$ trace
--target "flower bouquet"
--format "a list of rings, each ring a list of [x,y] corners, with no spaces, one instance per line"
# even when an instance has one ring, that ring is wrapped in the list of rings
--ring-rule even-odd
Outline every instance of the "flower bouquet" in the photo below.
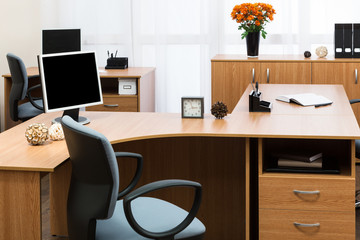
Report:
[[[262,3],[243,3],[243,4],[235,6],[231,14],[232,19],[239,23],[240,23],[239,30],[245,30],[242,34],[242,39],[246,37],[249,33],[256,32],[261,32],[262,37],[265,39],[267,34],[264,29],[266,23],[273,20],[273,15],[277,13],[275,11],[272,6],[273,5]]]

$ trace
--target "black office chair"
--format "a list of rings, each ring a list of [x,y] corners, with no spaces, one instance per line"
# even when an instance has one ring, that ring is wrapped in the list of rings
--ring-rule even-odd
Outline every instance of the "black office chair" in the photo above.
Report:
[[[61,120],[72,165],[72,173],[67,205],[69,239],[73,240],[92,239],[100,240],[123,239],[129,240],[142,239],[183,239],[194,240],[203,238],[205,231],[205,227],[195,216],[200,206],[202,190],[201,184],[195,182],[182,180],[166,180],[154,182],[143,186],[129,193],[136,185],[141,175],[143,160],[141,155],[133,153],[115,152],[107,139],[101,134],[76,122],[68,116],[64,116]],[[168,202],[155,198],[141,196],[158,189],[178,186],[191,187],[195,189],[195,195],[193,205],[189,213],[182,209]],[[117,157],[129,157],[137,160],[137,170],[130,184],[119,193],[119,177]]]
[[[360,159],[360,139],[356,139],[355,142],[355,154],[356,158]],[[355,194],[355,206],[356,208],[360,208],[360,201],[358,200],[360,195],[360,190],[357,190]],[[359,103],[360,101],[360,99],[351,99],[350,102],[350,104]]]
[[[42,86],[39,84],[34,86],[28,89],[28,78],[26,69],[24,64],[22,60],[18,57],[13,54],[9,53],[7,55],[7,59],[11,75],[12,83],[9,99],[9,104],[10,116],[13,121],[19,121],[17,120],[25,121],[40,114],[44,112],[42,99],[31,97],[31,91]],[[29,102],[24,103],[19,105],[20,101],[26,99],[24,98],[28,98]],[[37,77],[39,76],[33,76],[30,78]]]
[[[355,154],[356,158],[359,158],[360,160],[360,138],[359,140],[355,140]],[[350,104],[359,103],[360,101],[360,99],[353,99],[348,101],[350,101]]]

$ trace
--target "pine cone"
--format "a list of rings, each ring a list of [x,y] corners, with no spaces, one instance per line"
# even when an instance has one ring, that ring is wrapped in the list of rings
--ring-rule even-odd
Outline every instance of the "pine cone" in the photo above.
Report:
[[[228,110],[226,105],[222,102],[219,102],[219,101],[212,105],[211,112],[211,114],[215,116],[217,119],[221,119],[227,115]]]

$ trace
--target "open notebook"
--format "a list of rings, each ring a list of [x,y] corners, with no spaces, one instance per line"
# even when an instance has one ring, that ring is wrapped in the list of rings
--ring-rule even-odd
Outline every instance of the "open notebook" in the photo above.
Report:
[[[296,103],[303,106],[311,106],[315,105],[316,106],[332,104],[332,101],[329,99],[323,96],[314,94],[315,93],[304,93],[302,94],[286,95],[282,95],[277,97],[276,100],[278,100],[286,102],[291,102]]]

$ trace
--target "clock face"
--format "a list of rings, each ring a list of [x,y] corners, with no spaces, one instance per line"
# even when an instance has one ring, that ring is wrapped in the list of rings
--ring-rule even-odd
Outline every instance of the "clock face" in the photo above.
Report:
[[[182,101],[182,117],[189,118],[203,118],[203,98],[183,98]]]

